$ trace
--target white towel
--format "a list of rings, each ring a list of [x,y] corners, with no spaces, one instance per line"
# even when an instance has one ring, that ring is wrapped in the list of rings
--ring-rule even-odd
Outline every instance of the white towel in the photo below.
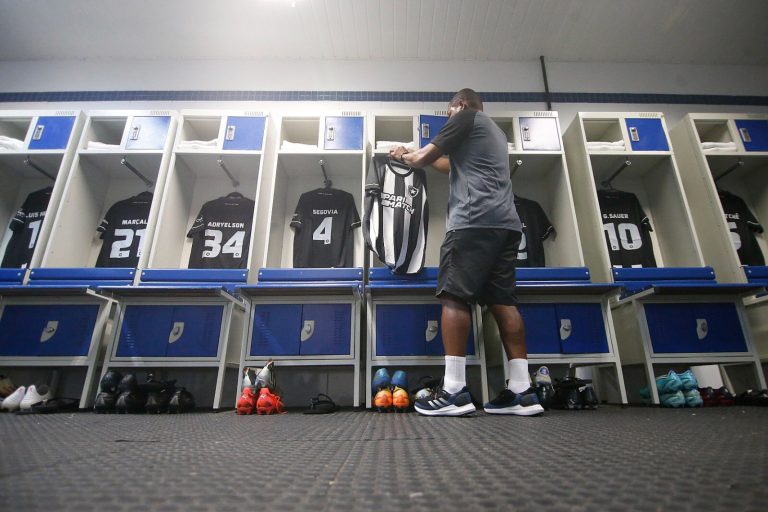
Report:
[[[417,144],[413,141],[406,142],[394,141],[376,141],[376,150],[387,150],[398,147],[402,146],[409,150],[413,150],[418,149]]]
[[[588,141],[587,144],[588,147],[605,146],[621,147],[625,147],[625,143],[622,139],[618,141]]]
[[[596,151],[622,151],[626,148],[624,146],[608,145],[590,145],[587,150]]]
[[[108,144],[96,141],[88,141],[85,149],[92,150],[113,150],[121,148],[120,144]]]
[[[177,148],[182,149],[189,149],[216,148],[218,145],[218,139],[207,140],[209,141],[191,140],[185,140],[179,142]]]
[[[12,151],[21,150],[23,149],[24,144],[22,140],[17,139],[5,136],[0,136],[0,149]]]
[[[716,149],[727,150],[737,150],[737,144],[734,142],[703,142],[701,145],[702,148],[706,150]]]
[[[298,151],[318,151],[318,145],[303,144],[299,143],[295,143],[284,140],[281,146],[281,150]]]
[[[737,151],[737,147],[714,147],[712,148],[702,148],[702,151],[707,152],[732,152]]]

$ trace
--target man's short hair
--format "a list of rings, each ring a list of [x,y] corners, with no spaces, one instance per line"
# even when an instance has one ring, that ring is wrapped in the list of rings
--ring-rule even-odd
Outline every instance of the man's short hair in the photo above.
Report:
[[[469,88],[464,88],[457,92],[453,97],[450,103],[452,105],[456,104],[459,100],[463,100],[469,107],[478,110],[482,110],[483,106],[482,100],[477,93],[473,90]]]

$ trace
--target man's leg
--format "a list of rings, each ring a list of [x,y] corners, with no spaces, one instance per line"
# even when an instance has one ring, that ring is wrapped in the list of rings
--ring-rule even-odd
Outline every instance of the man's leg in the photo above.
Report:
[[[469,305],[462,300],[448,293],[443,292],[440,297],[442,308],[441,320],[442,336],[445,353],[445,373],[443,387],[448,393],[455,393],[466,387],[466,354],[467,340],[471,323],[471,314]]]
[[[516,393],[521,393],[529,388],[527,352],[525,341],[525,329],[523,320],[516,306],[508,305],[492,305],[491,310],[498,325],[501,338],[509,363],[509,378],[508,389]]]

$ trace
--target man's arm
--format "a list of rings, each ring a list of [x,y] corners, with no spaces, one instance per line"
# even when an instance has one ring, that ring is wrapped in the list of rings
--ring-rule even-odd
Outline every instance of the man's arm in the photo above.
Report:
[[[436,170],[443,173],[448,173],[450,169],[448,157],[443,155],[442,149],[435,145],[430,143],[425,146],[412,152],[408,152],[406,148],[401,146],[390,150],[390,157],[397,161],[409,166],[422,168],[430,165]]]

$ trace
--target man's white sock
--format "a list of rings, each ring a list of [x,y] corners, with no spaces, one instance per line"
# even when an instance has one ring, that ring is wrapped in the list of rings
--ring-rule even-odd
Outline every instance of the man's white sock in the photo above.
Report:
[[[451,356],[445,355],[445,374],[443,384],[443,389],[447,392],[452,394],[457,392],[466,386],[466,357],[456,356]]]
[[[508,389],[515,393],[520,393],[526,390],[530,387],[530,378],[528,372],[528,359],[509,359],[509,372]]]

